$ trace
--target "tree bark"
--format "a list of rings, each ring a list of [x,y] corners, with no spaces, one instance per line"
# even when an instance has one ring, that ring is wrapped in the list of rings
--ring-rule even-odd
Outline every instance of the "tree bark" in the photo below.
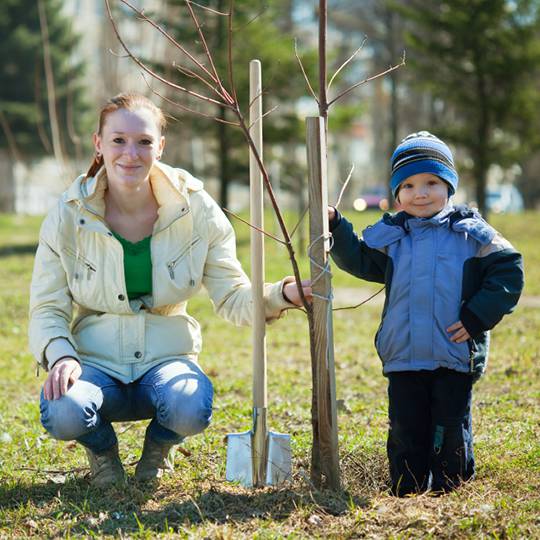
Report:
[[[0,149],[0,212],[5,213],[13,213],[15,210],[15,197],[16,193],[14,171],[14,160],[7,149]]]

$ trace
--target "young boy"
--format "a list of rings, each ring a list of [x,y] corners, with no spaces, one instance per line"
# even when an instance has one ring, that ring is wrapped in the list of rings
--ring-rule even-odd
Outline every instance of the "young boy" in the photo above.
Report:
[[[362,240],[353,232],[352,225],[333,208],[329,208],[330,229],[334,239],[332,257],[338,267],[360,278],[386,284],[386,299],[381,322],[375,338],[375,344],[388,380],[389,426],[387,449],[393,494],[402,496],[431,488],[435,492],[447,492],[472,477],[474,472],[471,418],[472,385],[485,370],[489,343],[489,331],[517,304],[523,285],[522,256],[473,209],[454,207],[449,201],[459,183],[450,149],[445,143],[425,130],[408,136],[399,144],[391,159],[391,190],[401,209],[396,215],[386,214],[380,221],[364,230]]]

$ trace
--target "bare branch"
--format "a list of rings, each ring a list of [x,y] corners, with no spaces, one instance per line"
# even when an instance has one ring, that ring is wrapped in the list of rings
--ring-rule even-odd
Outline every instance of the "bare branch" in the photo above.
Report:
[[[43,114],[41,108],[40,102],[41,88],[41,82],[39,70],[39,66],[36,64],[35,72],[34,85],[34,99],[36,107],[37,113],[37,118],[36,122],[38,134],[43,145],[47,153],[52,153],[52,147],[48,137],[45,131],[43,123]]]
[[[385,287],[382,287],[382,288],[358,304],[351,306],[341,307],[335,308],[334,307],[332,311],[355,309],[363,305],[378,295],[383,291],[384,291]]]
[[[261,229],[250,223],[231,211],[223,207],[223,211],[231,215],[237,219],[250,227],[255,230],[269,237],[283,245],[286,245],[286,242],[267,232]]]
[[[231,91],[235,102],[237,106],[239,105],[234,78],[233,55],[232,48],[233,50],[233,31],[232,24],[233,20],[234,4],[234,0],[230,0],[229,6],[228,19],[228,32],[227,36],[228,50],[228,67],[229,83],[231,87]]]
[[[354,164],[352,164],[350,170],[350,171],[341,189],[336,203],[333,207],[337,209],[339,205],[341,202],[342,197],[351,179],[354,169]]]
[[[192,1],[193,0],[187,0],[190,4],[194,5],[202,9],[220,16],[227,16],[227,13],[223,13],[208,7]]]
[[[223,86],[216,68],[213,59],[212,55],[208,47],[204,33],[198,19],[191,6],[190,0],[185,0],[186,5],[190,13],[190,15],[195,25],[201,41],[203,48],[205,54],[209,62],[214,75],[214,80],[218,85],[224,99],[231,106],[234,102],[229,94]]]
[[[109,48],[108,51],[109,53],[118,58],[130,58],[129,54],[124,54],[118,53]]]
[[[311,94],[317,103],[319,103],[319,100],[311,85],[311,84],[305,70],[302,62],[298,54],[297,45],[297,41],[295,38],[294,42],[295,56],[299,64],[306,83],[309,90]]]
[[[377,74],[367,78],[353,85],[341,93],[336,97],[329,102],[329,106],[333,104],[340,99],[357,87],[383,76],[391,72],[396,70],[405,65],[405,51],[402,57],[402,61],[398,64],[389,68],[383,72]]]
[[[330,90],[330,88],[334,80],[337,76],[347,64],[351,62],[362,49],[367,41],[367,36],[365,36],[359,48],[340,66],[331,78],[329,84],[328,82],[327,90]]]
[[[143,78],[148,87],[153,94],[158,96],[164,101],[186,112],[199,116],[207,118],[236,127],[240,127],[240,124],[236,122],[227,121],[216,116],[199,111],[188,107],[180,103],[174,101],[155,90],[148,82],[143,73]]]
[[[205,79],[200,75],[192,70],[174,62],[173,62],[172,66],[178,70],[181,73],[186,76],[194,79],[199,81],[205,85],[218,95],[221,99],[222,96],[219,90],[210,82]]]
[[[62,147],[56,102],[56,93],[53,69],[52,64],[47,16],[45,8],[42,0],[38,0],[38,6],[41,35],[43,46],[43,57],[46,82],[49,117],[52,139],[52,145],[55,158],[65,172],[66,161],[64,152]]]
[[[111,11],[110,4],[110,0],[105,0],[108,15],[118,40],[130,58],[147,73],[164,84],[200,100],[215,104],[222,107],[231,108],[231,105],[203,95],[189,90],[166,79],[152,70],[142,62],[139,58],[134,55],[126,44],[121,36]]]
[[[294,227],[290,235],[292,239],[295,233],[302,222],[309,209],[309,206],[307,206],[302,213],[297,223]]]
[[[261,10],[248,21],[244,24],[234,29],[235,31],[239,31],[244,29],[251,24],[256,20],[262,16],[268,8],[264,6]]]
[[[133,6],[126,0],[119,0],[136,13],[138,14],[142,21],[147,22],[161,33],[168,40],[191,60],[197,67],[203,71],[216,83],[218,82],[217,77],[214,75],[181,44],[176,40],[170,34],[154,21],[145,15],[144,10],[140,10]]]
[[[250,128],[259,121],[273,112],[280,107],[277,105],[267,111],[258,118],[255,121],[248,125],[248,129],[252,129]]]

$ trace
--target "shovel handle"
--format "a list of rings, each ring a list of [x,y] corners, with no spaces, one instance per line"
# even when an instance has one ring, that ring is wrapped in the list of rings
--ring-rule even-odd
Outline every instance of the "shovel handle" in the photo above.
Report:
[[[267,404],[266,349],[265,332],[264,281],[264,235],[252,227],[251,232],[251,277],[253,301],[253,316],[252,339],[253,361],[253,408],[265,408]],[[260,60],[251,60],[250,65],[250,134],[259,155],[262,161],[263,143],[262,114],[262,88],[261,65]],[[263,180],[262,175],[252,151],[250,149],[250,222],[259,229],[264,230],[263,199]]]

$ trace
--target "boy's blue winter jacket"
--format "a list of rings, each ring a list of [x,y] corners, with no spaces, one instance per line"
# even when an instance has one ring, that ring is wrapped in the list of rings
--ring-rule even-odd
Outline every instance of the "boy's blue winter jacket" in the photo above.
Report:
[[[358,238],[349,222],[340,215],[330,224],[334,240],[331,256],[339,268],[365,280],[386,283],[386,298],[381,321],[375,340],[376,347],[383,364],[384,373],[412,370],[432,370],[443,367],[462,372],[470,372],[476,380],[485,370],[489,344],[489,330],[515,307],[523,287],[523,267],[521,255],[475,211],[462,207],[448,206],[434,217],[427,219],[413,217],[403,212],[394,215],[386,214],[380,221],[364,230],[362,239]],[[446,329],[460,319],[472,338],[466,343],[452,343]]]

